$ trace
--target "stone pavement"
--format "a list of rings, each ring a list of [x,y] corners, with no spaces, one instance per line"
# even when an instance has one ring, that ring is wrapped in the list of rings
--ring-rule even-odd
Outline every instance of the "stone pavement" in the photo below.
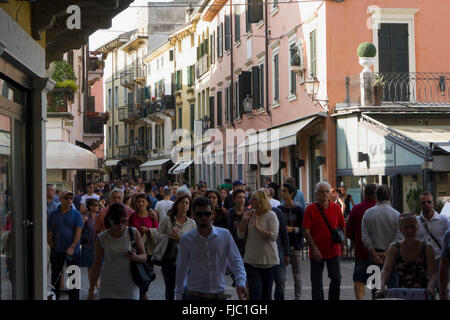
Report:
[[[352,277],[354,264],[353,260],[347,260],[345,259],[341,261],[342,284],[341,285],[341,300],[355,300]],[[151,284],[147,295],[150,300],[165,300],[165,290],[164,283],[160,267],[155,266],[155,270],[157,277],[155,281]],[[303,282],[302,286],[303,290],[302,295],[302,300],[311,300],[310,264],[308,259],[306,257],[302,262],[302,278]],[[292,300],[294,297],[294,287],[291,267],[288,266],[287,271],[287,275],[285,295],[286,300]],[[80,299],[86,299],[87,297],[89,285],[87,275],[87,269],[82,267],[82,287],[80,295]],[[229,276],[226,278],[227,282],[226,293],[233,295],[233,299],[237,299],[237,295],[235,289],[231,287],[232,280]],[[329,279],[327,275],[327,271],[325,266],[323,280],[325,297],[327,300],[328,294]],[[366,289],[365,300],[370,300],[371,298],[369,290]],[[62,295],[60,299],[67,299],[67,295]]]

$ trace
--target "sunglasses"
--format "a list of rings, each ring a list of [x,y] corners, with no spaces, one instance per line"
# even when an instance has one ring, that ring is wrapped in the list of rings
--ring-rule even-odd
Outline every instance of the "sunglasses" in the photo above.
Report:
[[[422,205],[427,204],[432,204],[433,201],[429,200],[430,201],[422,201],[421,203]]]
[[[114,225],[125,224],[127,223],[127,219],[122,219],[120,220],[112,221],[112,222]]]
[[[209,217],[213,214],[212,213],[211,211],[206,211],[204,212],[195,212],[196,217],[201,218],[204,216]]]

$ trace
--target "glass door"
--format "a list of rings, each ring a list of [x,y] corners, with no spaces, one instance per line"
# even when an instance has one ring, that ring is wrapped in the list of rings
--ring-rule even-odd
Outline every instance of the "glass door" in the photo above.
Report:
[[[21,299],[27,299],[32,297],[32,272],[33,268],[32,249],[32,214],[28,205],[27,197],[31,183],[31,177],[27,176],[28,169],[26,159],[27,149],[30,145],[27,140],[26,126],[24,115],[27,95],[25,91],[5,80],[0,78],[0,198],[0,234],[1,238],[0,259],[0,300]]]

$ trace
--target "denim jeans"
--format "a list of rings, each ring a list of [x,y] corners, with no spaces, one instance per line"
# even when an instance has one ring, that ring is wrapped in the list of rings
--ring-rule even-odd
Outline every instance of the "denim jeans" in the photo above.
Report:
[[[294,282],[295,301],[296,300],[301,300],[302,286],[301,264],[301,251],[297,250],[291,250],[290,258],[290,262],[292,270]]]
[[[340,296],[341,275],[340,268],[340,255],[330,259],[323,259],[319,261],[313,260],[315,259],[310,259],[311,271],[312,295],[312,300],[324,300],[323,283],[322,277],[325,264],[327,265],[328,276],[331,281],[330,281],[328,297],[329,300],[339,300]]]
[[[51,284],[54,286],[55,290],[56,299],[58,300],[60,296],[60,281],[63,269],[65,263],[68,267],[72,265],[80,266],[80,254],[73,255],[70,261],[66,259],[66,253],[61,253],[57,252],[52,248],[50,257],[51,263]],[[73,289],[69,291],[69,300],[79,300],[79,289]]]
[[[279,249],[279,254],[280,264],[274,267],[273,273],[274,283],[275,281],[274,300],[276,300],[281,301],[285,299],[285,294],[284,296],[285,291],[286,269],[286,267],[284,263],[284,255],[283,251]]]
[[[170,264],[166,265],[162,265],[162,272],[164,280],[165,286],[165,299],[168,300],[173,301],[175,297],[176,272],[176,265],[174,264]]]
[[[247,274],[247,278],[249,290],[249,296],[250,300],[272,300],[272,291],[274,268],[276,267],[266,268],[257,268],[249,264],[245,264],[245,269]]]

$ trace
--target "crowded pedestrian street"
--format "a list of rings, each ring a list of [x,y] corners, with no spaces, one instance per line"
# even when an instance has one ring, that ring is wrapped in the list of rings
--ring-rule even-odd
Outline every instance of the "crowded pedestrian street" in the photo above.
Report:
[[[450,27],[450,0],[164,0],[32,0],[0,0],[0,302],[17,300],[62,301],[137,301],[141,304],[182,306],[164,309],[166,318],[207,314],[214,318],[213,307],[196,307],[188,301],[228,304],[236,316],[237,309],[262,316],[263,304],[284,306],[283,301],[346,301],[369,301],[374,305],[384,300],[448,301],[450,288],[450,43],[441,37]]]

